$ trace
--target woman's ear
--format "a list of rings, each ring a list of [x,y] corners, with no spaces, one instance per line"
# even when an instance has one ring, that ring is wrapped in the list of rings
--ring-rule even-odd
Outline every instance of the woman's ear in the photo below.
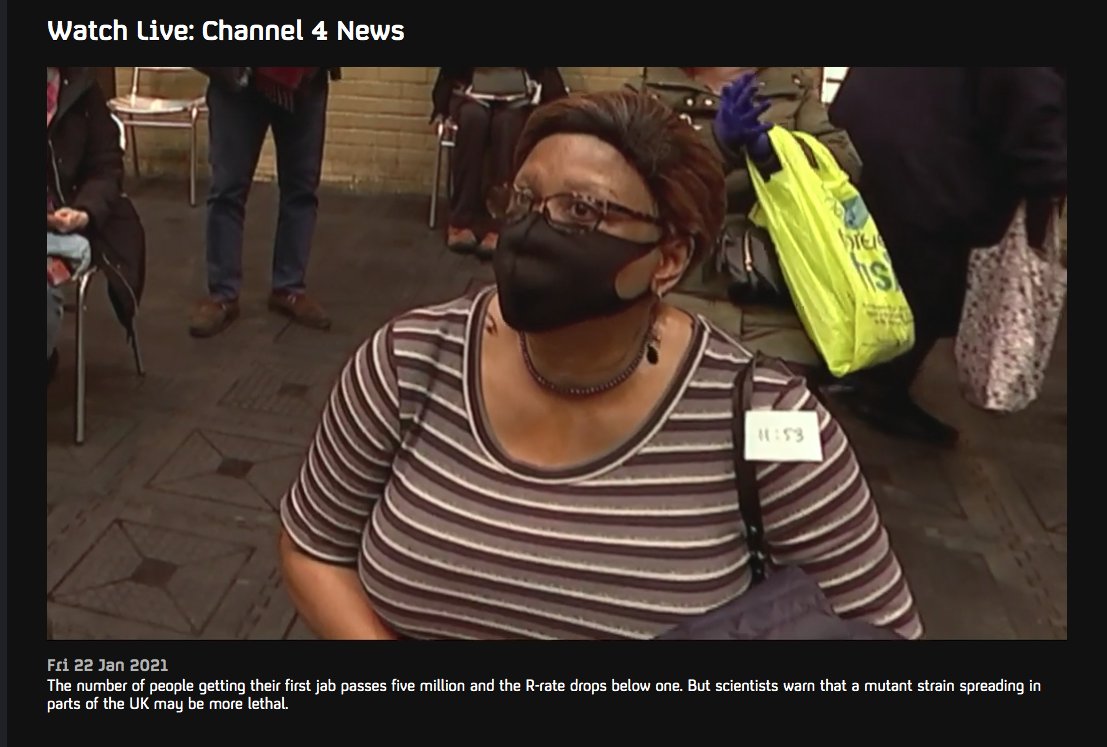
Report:
[[[663,295],[675,287],[687,270],[692,254],[692,244],[694,240],[690,237],[674,237],[661,244],[641,258],[631,263],[621,270],[615,280],[616,291],[621,298],[628,299],[637,297],[646,292],[656,296]]]
[[[655,271],[653,281],[653,288],[656,295],[662,296],[669,292],[677,285],[689,268],[694,251],[695,238],[688,236],[674,236],[660,246],[661,259]]]

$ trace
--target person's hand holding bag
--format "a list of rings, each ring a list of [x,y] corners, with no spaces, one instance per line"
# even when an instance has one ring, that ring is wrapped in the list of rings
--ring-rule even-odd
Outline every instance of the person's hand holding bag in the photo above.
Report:
[[[772,148],[768,133],[772,125],[761,121],[761,116],[770,108],[770,103],[756,96],[759,88],[754,73],[750,71],[723,89],[719,110],[714,121],[714,133],[721,146],[736,152],[744,151],[756,162],[763,162],[772,156]]]

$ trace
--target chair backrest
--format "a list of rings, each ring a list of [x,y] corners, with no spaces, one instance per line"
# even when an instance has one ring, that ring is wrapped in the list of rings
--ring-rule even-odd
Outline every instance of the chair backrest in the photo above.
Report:
[[[119,130],[119,137],[120,147],[123,152],[127,151],[126,142],[126,129],[121,119],[112,113],[111,117]]]
[[[141,74],[144,72],[155,74],[160,73],[177,73],[190,70],[192,68],[184,67],[133,67],[132,81],[130,93],[131,97],[139,96],[140,80]]]

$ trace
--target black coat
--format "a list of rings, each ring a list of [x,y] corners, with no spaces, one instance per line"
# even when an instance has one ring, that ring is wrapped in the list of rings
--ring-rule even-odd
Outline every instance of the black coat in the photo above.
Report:
[[[1067,137],[1063,78],[1051,67],[852,67],[829,111],[834,124],[847,130],[864,164],[859,186],[884,239],[898,278],[915,313],[917,331],[922,335],[940,337],[956,333],[964,298],[969,251],[998,243],[1008,229],[1020,202],[1026,201],[1030,239],[1043,235],[1052,200],[1067,193]]]
[[[130,334],[142,295],[145,278],[145,234],[137,212],[122,188],[124,170],[119,128],[113,119],[90,68],[60,68],[61,82],[56,113],[47,129],[47,186],[57,206],[66,206],[86,212],[91,220],[82,233],[90,240],[93,263],[102,270],[107,280],[109,296],[120,321]]]
[[[879,220],[900,222],[908,228],[961,247],[995,245],[1009,226],[1020,201],[1039,202],[1064,195],[1067,189],[1067,133],[1065,125],[1065,88],[1063,78],[1052,67],[853,67],[831,106],[831,120],[848,131],[865,165],[862,183],[867,203],[871,198],[886,208]]]
[[[243,80],[248,68],[244,67],[196,67],[194,69],[206,76],[212,81],[232,90],[240,89]],[[341,80],[341,67],[336,67],[320,68],[326,70],[332,80]]]
[[[433,112],[432,116],[448,116],[452,94],[459,87],[468,86],[472,81],[474,67],[441,67],[432,91]],[[542,86],[542,104],[567,96],[567,90],[558,67],[526,67],[526,71],[531,78]]]

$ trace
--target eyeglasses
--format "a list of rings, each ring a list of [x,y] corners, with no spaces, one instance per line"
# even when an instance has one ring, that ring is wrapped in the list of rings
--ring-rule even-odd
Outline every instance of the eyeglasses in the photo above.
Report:
[[[640,212],[615,203],[579,193],[570,192],[560,193],[539,198],[529,191],[521,189],[512,189],[501,202],[506,203],[497,216],[507,223],[518,222],[531,213],[541,211],[551,226],[569,233],[587,233],[597,231],[601,224],[615,216],[645,222],[660,228],[663,236],[669,233],[669,226],[658,217]]]

